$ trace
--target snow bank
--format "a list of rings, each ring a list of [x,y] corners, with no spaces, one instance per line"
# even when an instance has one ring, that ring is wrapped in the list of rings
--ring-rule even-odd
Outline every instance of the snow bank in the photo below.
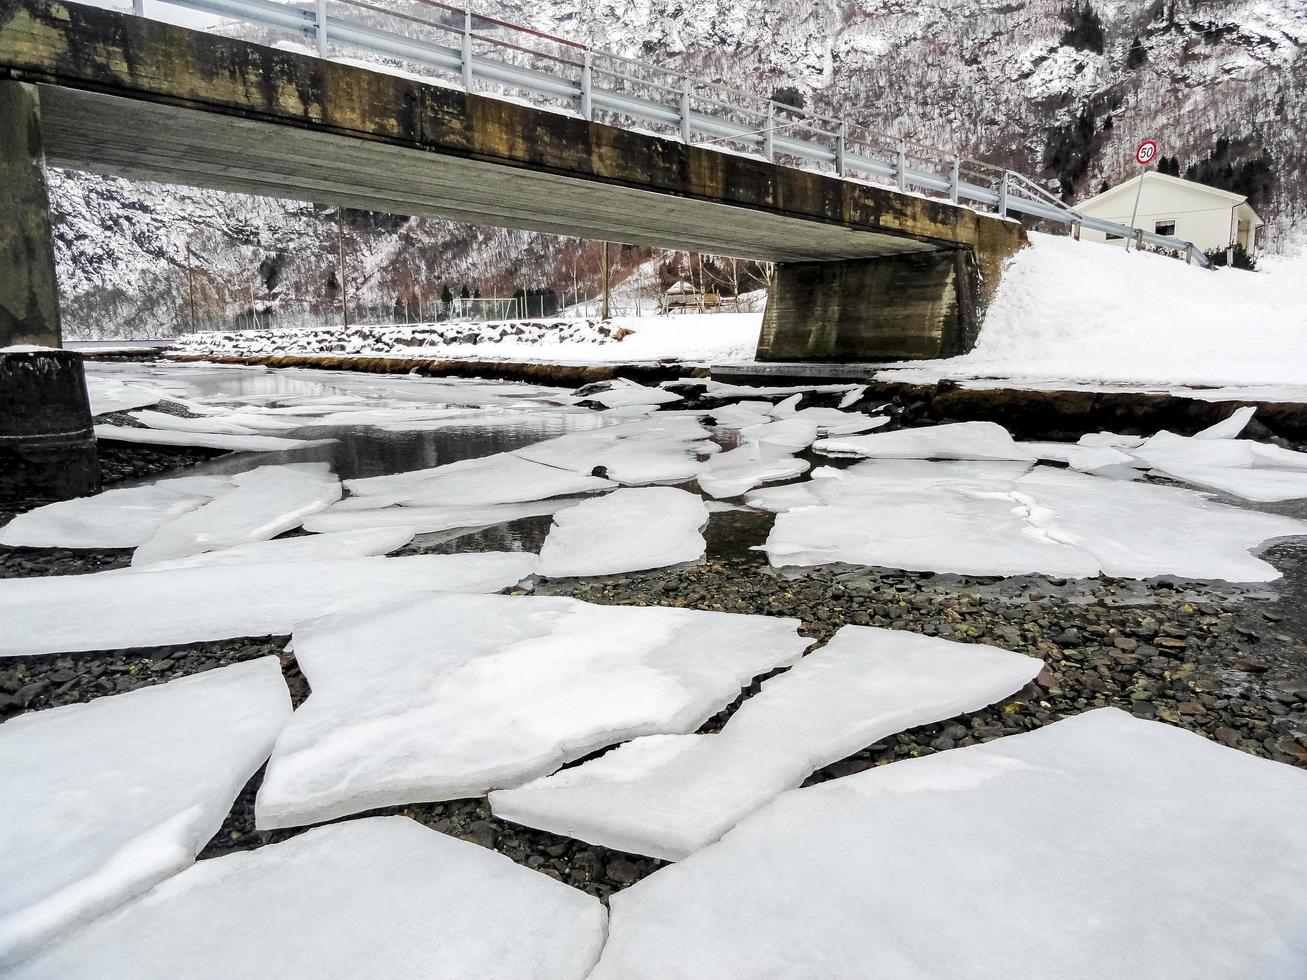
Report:
[[[270,330],[197,335],[178,339],[172,352],[181,354],[230,355],[287,354],[389,355],[420,358],[553,363],[637,363],[664,360],[737,363],[754,359],[761,320],[761,313],[714,313],[670,316],[615,317],[607,321],[560,319],[535,321],[463,322],[435,325],[354,326],[348,329]]]
[[[880,379],[925,382],[946,378],[1056,379],[1134,384],[1255,385],[1307,385],[1307,259],[1267,264],[1271,272],[1255,273],[1227,269],[1208,271],[1162,256],[1042,234],[1031,234],[1031,245],[1009,261],[973,352],[960,357],[930,362],[906,362],[876,376]]]

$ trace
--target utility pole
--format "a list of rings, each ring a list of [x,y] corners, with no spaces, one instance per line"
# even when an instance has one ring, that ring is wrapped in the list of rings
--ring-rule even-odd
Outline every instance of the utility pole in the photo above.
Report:
[[[610,278],[609,255],[609,243],[605,240],[602,244],[602,306],[601,319],[607,321],[610,317]]]
[[[192,246],[188,240],[187,247],[187,265],[189,296],[189,301],[192,329],[192,333],[198,333],[198,326],[196,312],[194,277],[194,264]]]
[[[338,212],[338,240],[339,274],[341,289],[341,305],[342,325],[343,329],[348,330],[349,324],[348,317],[344,235],[343,224],[343,215],[344,207],[339,207]]]

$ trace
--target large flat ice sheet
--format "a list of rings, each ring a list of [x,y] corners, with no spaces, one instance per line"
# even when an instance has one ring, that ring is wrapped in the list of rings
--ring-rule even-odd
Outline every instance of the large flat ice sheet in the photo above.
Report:
[[[580,498],[554,497],[546,500],[486,505],[420,506],[391,506],[369,509],[331,508],[308,517],[302,525],[304,529],[316,533],[402,526],[411,528],[417,533],[427,533],[462,528],[491,526],[530,517],[547,516],[576,505]]]
[[[554,523],[540,551],[539,573],[553,577],[606,575],[667,566],[698,560],[705,553],[706,543],[701,531],[708,521],[708,511],[700,496],[670,487],[623,488],[601,497],[591,499],[555,514]]]
[[[813,447],[819,452],[835,455],[848,455],[872,458],[885,458],[1034,461],[1035,455],[1015,442],[1004,428],[996,423],[981,421],[971,421],[926,426],[865,435],[832,437],[817,440]]]
[[[1139,579],[1167,575],[1241,582],[1268,581],[1280,576],[1273,566],[1248,552],[1279,538],[1307,534],[1307,522],[1224,506],[1199,493],[1165,486],[1112,480],[1043,466],[1011,479],[996,471],[967,473],[948,463],[874,461],[853,467],[841,475],[812,480],[808,495],[760,491],[749,496],[750,504],[780,511],[764,547],[774,565],[844,563],[981,575],[1043,574],[1061,577],[1115,576]],[[930,469],[948,467],[931,477]]]
[[[190,864],[220,825],[242,787],[269,755],[276,736],[290,714],[290,700],[277,658],[267,657],[116,695],[23,715],[0,726],[0,969],[13,964],[53,937],[116,906]]]
[[[346,481],[345,486],[354,496],[337,510],[362,509],[400,504],[415,507],[482,507],[494,504],[518,503],[611,489],[617,485],[607,479],[530,461],[512,453],[500,453],[489,456],[464,460],[427,469],[371,478]]]
[[[12,980],[166,980],[207,977],[229,980],[433,980],[582,980],[597,958],[605,937],[606,914],[600,901],[487,849],[432,831],[405,817],[373,817],[316,829],[284,842],[200,862],[120,910],[75,933],[21,966]]]
[[[1179,463],[1169,463],[1152,471],[1152,475],[1160,475],[1205,489],[1218,491],[1255,502],[1274,502],[1307,497],[1307,471],[1244,467],[1228,467],[1208,466]]]
[[[260,467],[231,477],[234,489],[162,525],[135,550],[132,560],[133,565],[143,565],[271,539],[300,525],[306,517],[323,509],[340,499],[343,489],[327,463],[299,463]]]
[[[239,565],[260,562],[282,563],[360,558],[384,555],[404,546],[414,537],[415,531],[411,526],[386,526],[316,534],[309,534],[255,542],[203,553],[115,570],[122,574],[215,565]]]
[[[438,591],[493,592],[513,585],[535,572],[536,556],[522,553],[479,553],[203,566],[154,572],[144,568],[129,575],[115,572],[0,580],[0,657],[188,643],[234,637],[289,634],[302,622],[337,612],[373,608],[403,597]]]
[[[606,745],[644,734],[692,731],[733,699],[755,674],[795,662],[808,642],[797,635],[797,620],[664,608],[598,606],[564,598],[446,595],[409,601],[367,614],[336,617],[296,630],[293,641],[297,660],[313,690],[280,737],[257,801],[258,826],[272,828],[322,821],[381,806],[482,795],[491,789],[519,785]]]
[[[298,439],[254,434],[244,435],[220,433],[171,431],[149,428],[98,424],[93,428],[97,439],[141,444],[209,448],[234,452],[257,451],[280,451],[310,448],[334,443],[335,439]]]
[[[515,455],[542,464],[583,474],[599,472],[612,480],[625,485],[674,484],[694,479],[704,466],[700,458],[718,452],[720,447],[710,440],[710,432],[692,415],[660,413],[649,418],[622,423],[595,430],[571,433],[518,450]]]
[[[47,504],[17,516],[0,530],[0,545],[45,548],[126,548],[138,546],[154,534],[160,526],[232,489],[231,478],[223,476],[185,476],[133,487],[108,490],[98,494]]]
[[[698,485],[708,495],[718,499],[738,496],[763,483],[791,479],[802,475],[808,471],[810,464],[784,451],[773,452],[763,448],[757,443],[746,444],[714,456],[698,477]]]
[[[629,742],[597,759],[519,787],[490,794],[494,814],[519,823],[625,851],[677,861],[715,841],[740,820],[782,792],[799,786],[810,773],[897,732],[978,709],[1013,694],[1037,675],[1043,664],[1037,659],[979,644],[966,644],[899,631],[845,625],[826,646],[806,656],[790,670],[763,683],[760,693],[745,701],[719,734],[649,736]]]
[[[1049,978],[1288,978],[1301,976],[1307,957],[1307,891],[1301,885],[1307,858],[1307,773],[1239,752],[1177,728],[1101,708],[1028,733],[893,764],[783,795],[713,845],[611,897],[610,937],[592,980],[685,980],[775,977],[839,980],[995,977],[1016,973]]]
[[[113,379],[101,377],[87,373],[86,384],[92,417],[154,405],[164,397],[162,392],[147,386],[121,382]]]

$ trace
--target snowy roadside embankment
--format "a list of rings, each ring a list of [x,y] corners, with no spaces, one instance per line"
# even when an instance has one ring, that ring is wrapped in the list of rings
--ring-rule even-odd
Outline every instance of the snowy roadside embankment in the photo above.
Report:
[[[619,317],[608,320],[555,318],[542,320],[487,322],[472,321],[419,325],[361,325],[344,328],[289,329],[199,334],[178,339],[171,353],[178,355],[245,356],[290,354],[381,355],[464,360],[587,363],[677,361],[745,361],[753,358],[762,315],[755,313],[719,313],[647,317]]]
[[[1042,234],[1031,234],[1031,245],[1009,261],[973,352],[940,361],[905,362],[877,376],[883,380],[932,383],[941,379],[996,378],[1000,379],[1172,385],[1307,385],[1307,255],[1264,262],[1269,271],[1256,273],[1227,269],[1208,271],[1162,256]]]

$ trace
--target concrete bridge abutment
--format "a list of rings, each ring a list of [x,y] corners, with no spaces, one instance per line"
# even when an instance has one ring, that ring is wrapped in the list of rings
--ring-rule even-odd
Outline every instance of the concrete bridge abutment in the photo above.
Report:
[[[1020,224],[986,218],[984,240],[975,245],[846,260],[777,264],[757,349],[758,361],[871,361],[942,358],[962,354],[974,347],[983,315],[995,290],[1004,262],[1026,242]]]
[[[39,499],[62,499],[94,492],[99,488],[99,466],[81,355],[60,349],[62,339],[44,158],[39,94],[34,85],[0,79],[0,437],[0,502]]]

